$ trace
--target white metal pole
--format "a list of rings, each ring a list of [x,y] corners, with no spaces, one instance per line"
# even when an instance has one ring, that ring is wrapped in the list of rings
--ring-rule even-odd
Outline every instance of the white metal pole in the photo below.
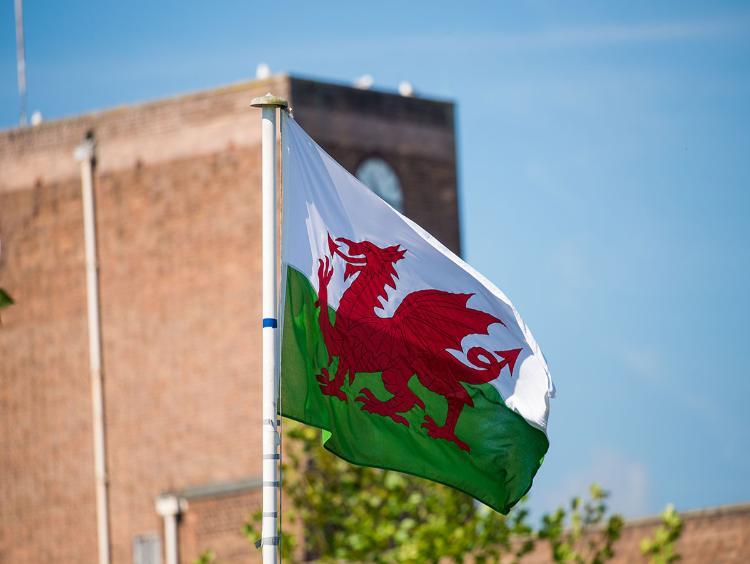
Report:
[[[80,163],[82,182],[82,194],[84,229],[86,273],[90,371],[92,402],[92,418],[95,471],[97,528],[99,564],[110,564],[109,520],[106,459],[101,332],[101,320],[99,308],[99,289],[95,207],[93,187],[93,170],[95,159],[95,142],[91,135],[75,150],[75,157]]]
[[[166,564],[179,564],[179,548],[177,524],[178,515],[186,508],[186,501],[174,495],[165,495],[157,498],[156,503],[156,512],[163,517],[164,523],[165,558]]]
[[[17,76],[20,105],[19,125],[23,126],[27,126],[27,110],[26,77],[25,45],[23,29],[23,15],[22,0],[15,0],[14,4],[15,8],[16,38]]]
[[[277,564],[279,557],[278,545],[280,540],[278,523],[280,482],[279,477],[279,438],[277,430],[278,408],[277,353],[278,306],[277,289],[277,244],[276,172],[277,164],[276,125],[277,108],[287,107],[286,101],[268,94],[253,100],[251,105],[262,109],[261,122],[262,144],[262,268],[263,272],[262,289],[262,374],[263,382],[262,403],[263,501],[261,543],[263,564]]]
[[[164,517],[164,531],[166,547],[165,546],[166,564],[178,564],[178,551],[176,514],[171,514]]]

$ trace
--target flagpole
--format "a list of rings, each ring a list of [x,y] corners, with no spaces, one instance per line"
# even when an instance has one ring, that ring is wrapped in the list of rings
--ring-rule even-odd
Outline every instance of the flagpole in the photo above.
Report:
[[[18,89],[20,101],[19,123],[22,127],[27,125],[27,104],[26,81],[26,70],[25,47],[23,28],[23,13],[22,0],[15,0],[14,4],[15,8],[16,38],[17,75]]]
[[[263,564],[274,564],[278,562],[279,529],[278,525],[280,484],[279,475],[279,438],[277,430],[278,409],[277,354],[278,309],[277,286],[277,224],[276,187],[277,153],[276,126],[277,107],[282,109],[288,106],[286,100],[269,94],[252,100],[251,105],[262,109],[261,121],[262,143],[262,351],[262,416],[263,420],[262,433],[262,483],[263,489],[261,543]]]
[[[74,156],[80,163],[82,183],[82,195],[86,273],[90,371],[92,402],[92,418],[97,517],[98,558],[99,564],[110,564],[109,516],[104,407],[103,374],[99,288],[95,204],[93,185],[93,172],[95,161],[95,140],[90,132],[81,145],[76,148]]]

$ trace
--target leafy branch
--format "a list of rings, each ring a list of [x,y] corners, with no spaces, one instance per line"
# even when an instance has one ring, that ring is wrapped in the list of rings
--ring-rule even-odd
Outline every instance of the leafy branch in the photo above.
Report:
[[[675,545],[681,534],[683,525],[682,520],[680,516],[670,503],[661,516],[662,522],[660,526],[653,532],[652,536],[643,539],[640,544],[640,548],[643,555],[649,558],[650,564],[669,564],[682,558],[675,552]]]
[[[542,524],[538,534],[539,538],[549,541],[553,560],[559,562],[582,564],[586,563],[597,564],[605,562],[614,556],[614,543],[620,538],[624,522],[623,517],[615,513],[607,518],[607,509],[606,500],[609,494],[595,483],[590,488],[590,498],[584,502],[579,496],[572,499],[567,510],[561,507],[551,514],[545,514],[542,519]]]
[[[7,291],[0,287],[0,310],[14,304],[14,301]],[[1,318],[0,321],[1,324]]]
[[[7,291],[0,287],[0,308],[4,308],[14,304],[14,300],[12,298],[7,292]]]

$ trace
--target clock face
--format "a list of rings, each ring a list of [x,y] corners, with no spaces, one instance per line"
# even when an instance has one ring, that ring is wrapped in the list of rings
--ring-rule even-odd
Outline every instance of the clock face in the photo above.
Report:
[[[399,211],[403,211],[403,195],[399,180],[395,172],[387,162],[380,158],[372,157],[365,160],[356,171],[356,175],[359,180],[394,208]]]

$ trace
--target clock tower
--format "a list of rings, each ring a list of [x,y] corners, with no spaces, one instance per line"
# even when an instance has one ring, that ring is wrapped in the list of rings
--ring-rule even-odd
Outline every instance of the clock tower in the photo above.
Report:
[[[407,96],[308,80],[291,76],[289,80],[289,100],[296,120],[329,154],[393,207],[423,227],[454,252],[461,254],[458,208],[454,119],[454,106],[451,102]]]

